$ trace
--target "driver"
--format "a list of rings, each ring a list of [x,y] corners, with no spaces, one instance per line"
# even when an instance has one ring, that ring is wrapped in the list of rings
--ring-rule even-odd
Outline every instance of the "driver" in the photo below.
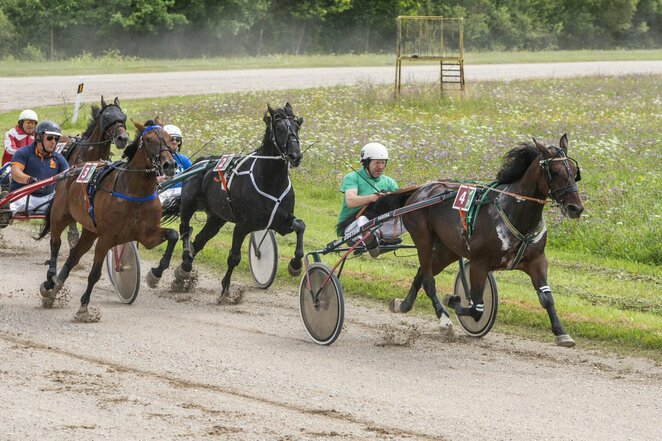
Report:
[[[66,160],[61,154],[56,152],[55,148],[61,136],[60,127],[52,121],[44,120],[36,126],[34,142],[26,147],[22,147],[14,154],[11,165],[11,176],[10,191],[16,190],[24,186],[53,176],[68,169],[68,164]],[[26,196],[11,203],[10,208],[13,213],[25,211],[34,212],[44,211],[47,204],[54,195],[55,185],[53,184],[38,189]]]
[[[2,165],[12,161],[12,157],[17,150],[23,147],[31,144],[34,140],[34,135],[35,127],[38,122],[38,116],[33,110],[27,109],[21,112],[19,116],[17,125],[13,128],[6,132],[4,140],[4,150],[2,158]]]
[[[342,231],[340,224],[350,217],[355,217],[362,207],[380,198],[383,194],[399,190],[396,181],[384,174],[389,157],[387,149],[381,142],[369,142],[363,146],[360,152],[360,159],[362,167],[357,171],[353,171],[344,176],[339,189],[343,195],[341,209],[338,219],[337,236],[349,237],[353,235],[370,220],[364,216],[359,216]],[[399,236],[405,231],[399,219],[393,219],[384,223],[375,234],[365,239],[365,246],[371,256],[376,258],[379,254],[379,240],[386,240],[392,243],[400,243]]]
[[[171,149],[173,158],[177,164],[176,175],[181,173],[192,165],[190,159],[181,153],[180,152],[183,140],[182,132],[176,125],[169,124],[162,127],[170,136],[172,140],[172,144],[169,146]],[[183,182],[180,182],[158,194],[161,202],[162,206],[166,207],[170,202],[179,198],[181,194]]]

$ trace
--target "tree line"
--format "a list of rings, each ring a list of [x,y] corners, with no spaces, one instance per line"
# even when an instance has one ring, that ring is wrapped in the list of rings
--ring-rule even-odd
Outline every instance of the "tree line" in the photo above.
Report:
[[[520,50],[642,48],[660,47],[662,40],[662,0],[187,0],[0,0],[0,57],[33,60],[66,58],[83,54],[101,55],[107,53],[153,58],[172,58],[282,54],[359,53],[395,52],[396,18],[400,15],[426,15],[464,18],[464,43],[467,50]]]

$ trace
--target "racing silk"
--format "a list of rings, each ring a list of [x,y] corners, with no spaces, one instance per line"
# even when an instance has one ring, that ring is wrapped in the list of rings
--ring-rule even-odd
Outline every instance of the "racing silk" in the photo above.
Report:
[[[17,124],[15,127],[6,132],[4,140],[4,150],[2,160],[2,165],[12,161],[12,156],[21,148],[29,145],[34,142],[34,136],[24,132],[20,125]]]
[[[180,153],[175,153],[172,155],[177,165],[177,168],[175,172],[175,175],[182,173],[185,170],[189,168],[192,164],[189,158],[184,155]],[[171,188],[179,188],[183,186],[183,181],[172,186]]]
[[[38,150],[35,142],[18,150],[14,155],[12,161],[12,166],[17,165],[21,168],[24,173],[38,180],[46,179],[66,170],[69,168],[67,161],[60,153],[54,152],[43,156]],[[47,196],[55,190],[55,183],[35,190],[32,194],[36,196]],[[13,191],[26,185],[12,180],[9,189]]]
[[[357,195],[362,196],[376,193],[380,191],[385,192],[392,192],[398,190],[398,184],[390,177],[383,175],[376,179],[372,178],[363,166],[360,170],[351,172],[344,177],[340,186],[340,192],[344,194],[348,190],[353,189],[357,189]],[[348,208],[343,195],[341,210],[338,219],[338,225],[344,220],[351,216],[355,216],[362,207]],[[337,228],[337,235],[342,236],[345,232]]]

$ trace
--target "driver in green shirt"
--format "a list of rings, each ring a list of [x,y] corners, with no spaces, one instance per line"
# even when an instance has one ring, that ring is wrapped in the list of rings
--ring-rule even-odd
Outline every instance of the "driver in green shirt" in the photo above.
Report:
[[[338,219],[337,236],[350,237],[370,220],[364,216],[359,216],[342,231],[341,223],[350,217],[355,217],[363,206],[375,201],[384,194],[398,190],[398,186],[395,180],[383,174],[389,158],[387,148],[379,142],[369,142],[362,147],[360,154],[360,159],[362,166],[359,170],[351,172],[344,176],[339,189],[343,195],[341,209]],[[376,233],[377,238],[372,235],[365,239],[365,245],[372,257],[377,257],[379,253],[379,240],[399,241],[398,237],[405,231],[400,220],[396,218],[384,223]]]

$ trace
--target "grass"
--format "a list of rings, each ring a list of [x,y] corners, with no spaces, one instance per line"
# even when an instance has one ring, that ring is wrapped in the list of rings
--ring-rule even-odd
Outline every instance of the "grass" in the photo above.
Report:
[[[660,206],[662,158],[659,135],[661,123],[659,86],[662,76],[632,76],[474,83],[465,94],[436,95],[434,85],[411,86],[399,101],[391,99],[391,87],[366,84],[348,87],[122,101],[126,114],[140,121],[157,114],[183,128],[186,150],[190,155],[212,138],[213,142],[198,153],[246,153],[258,145],[264,130],[261,118],[267,103],[292,103],[296,114],[306,119],[300,133],[306,152],[301,167],[291,173],[297,196],[296,215],[306,222],[305,251],[323,248],[333,238],[340,197],[337,188],[341,176],[356,166],[359,147],[371,138],[386,142],[392,156],[387,172],[403,186],[443,178],[474,179],[488,183],[495,177],[502,155],[522,141],[535,137],[547,143],[557,144],[560,136],[567,132],[570,139],[569,153],[582,167],[583,180],[578,184],[587,212],[577,222],[561,218],[559,209],[551,206],[544,211],[548,230],[549,281],[563,325],[580,345],[602,347],[630,354],[644,355],[662,362],[662,240],[662,211]],[[417,267],[416,257],[401,251],[400,257],[358,258],[348,261],[341,279],[346,296],[365,296],[382,302],[405,295]],[[552,342],[549,322],[526,275],[517,271],[496,273],[501,302],[495,330]],[[231,238],[231,226],[226,227],[195,260],[220,274],[224,271]],[[280,259],[276,287],[298,290],[299,280],[288,277],[286,267],[294,248],[295,236],[278,237]],[[436,278],[439,294],[449,293],[456,268],[449,268]],[[61,119],[70,110],[58,107],[36,109],[43,118]],[[429,300],[421,293],[413,311],[434,318]],[[12,114],[0,114],[0,124],[9,128],[16,116]],[[246,252],[236,276],[246,278]],[[80,132],[85,124],[81,120],[76,127],[66,127],[66,133]],[[325,256],[324,261],[332,265],[336,256]],[[143,254],[155,259],[160,251]]]
[[[308,55],[279,55],[256,57],[224,57],[189,59],[145,59],[121,56],[115,53],[111,53],[104,56],[96,57],[84,55],[65,60],[47,61],[19,61],[12,59],[4,59],[0,65],[0,76],[86,75],[99,74],[180,71],[283,68],[316,67],[379,66],[395,66],[395,53],[380,54]],[[623,50],[593,51],[589,50],[563,51],[477,52],[465,51],[465,64],[537,63],[554,62],[651,60],[662,60],[662,48],[650,50]]]

